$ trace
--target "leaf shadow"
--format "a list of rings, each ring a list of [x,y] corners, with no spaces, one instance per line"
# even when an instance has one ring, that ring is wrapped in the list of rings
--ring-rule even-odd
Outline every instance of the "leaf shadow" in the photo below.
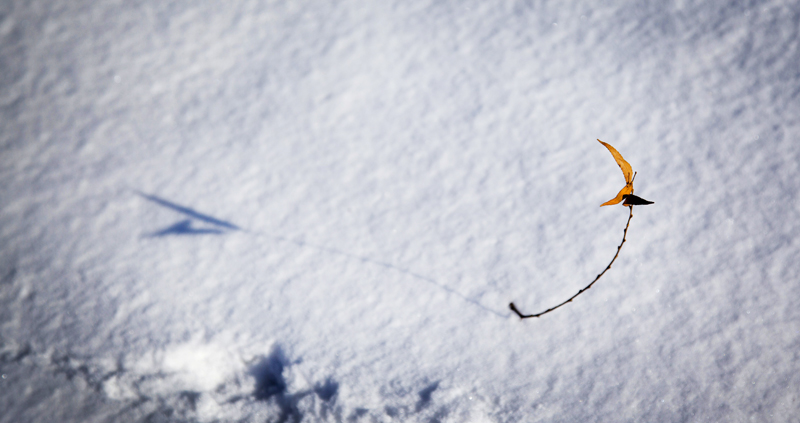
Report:
[[[220,235],[230,231],[236,231],[242,229],[231,222],[225,221],[197,211],[191,208],[177,204],[154,195],[147,194],[139,191],[134,191],[141,197],[160,206],[190,217],[166,227],[147,234],[146,237],[154,237],[196,235]],[[193,224],[197,221],[212,225],[208,227],[194,227]]]

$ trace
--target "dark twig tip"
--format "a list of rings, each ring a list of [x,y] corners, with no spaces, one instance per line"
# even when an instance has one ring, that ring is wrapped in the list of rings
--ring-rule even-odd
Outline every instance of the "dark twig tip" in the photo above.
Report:
[[[521,319],[523,319],[531,317],[537,317],[539,316],[529,315],[525,315],[520,312],[516,307],[513,302],[509,304],[509,308]]]

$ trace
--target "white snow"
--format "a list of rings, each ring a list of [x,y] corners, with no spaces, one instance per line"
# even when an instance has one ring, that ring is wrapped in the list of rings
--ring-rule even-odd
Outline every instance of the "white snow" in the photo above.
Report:
[[[800,391],[800,9],[796,2],[764,2],[405,1],[53,2],[33,0],[0,4],[0,422],[235,421],[583,422],[602,421],[799,421]],[[635,193],[656,203],[635,208],[627,240],[615,264],[592,289],[543,318],[520,321],[507,307],[511,301],[530,314],[555,305],[588,284],[613,257],[629,213],[621,206],[598,208],[625,184],[618,167],[597,138],[614,145],[636,170]]]

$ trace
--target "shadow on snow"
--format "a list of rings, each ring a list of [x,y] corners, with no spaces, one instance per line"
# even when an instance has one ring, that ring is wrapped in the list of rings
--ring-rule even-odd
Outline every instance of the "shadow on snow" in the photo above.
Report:
[[[397,271],[417,279],[434,285],[448,293],[459,297],[465,301],[486,311],[500,318],[505,318],[508,313],[501,313],[496,310],[486,307],[479,302],[446,285],[430,278],[407,269],[393,264],[365,256],[361,256],[337,249],[284,237],[246,230],[234,224],[197,211],[191,208],[177,204],[154,195],[147,194],[137,190],[133,190],[136,194],[149,201],[189,217],[171,225],[146,235],[148,237],[155,237],[197,235],[221,235],[231,231],[243,231],[282,242],[287,242],[305,248],[312,248],[319,251],[342,256],[383,267],[390,270]],[[206,227],[193,227],[197,220],[214,226]]]
[[[182,206],[159,197],[136,191],[138,195],[158,205],[172,210],[190,217],[190,219],[185,219],[167,227],[146,235],[149,237],[160,237],[174,235],[218,235],[230,231],[240,230],[241,228],[229,222],[215,218],[206,214],[201,213],[188,207]],[[192,226],[194,220],[205,222],[214,226],[205,228]]]

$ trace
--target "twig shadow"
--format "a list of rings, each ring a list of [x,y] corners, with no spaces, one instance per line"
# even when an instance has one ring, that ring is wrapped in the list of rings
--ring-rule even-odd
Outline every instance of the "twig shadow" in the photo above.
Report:
[[[283,242],[290,243],[300,247],[309,248],[328,253],[345,257],[378,266],[401,273],[416,279],[429,283],[450,294],[458,297],[465,301],[490,313],[501,318],[507,318],[508,314],[499,312],[486,306],[454,289],[431,278],[402,267],[389,263],[368,257],[361,256],[337,249],[320,245],[313,244],[280,236],[266,234],[258,232],[259,235]]]
[[[180,221],[161,229],[145,235],[147,237],[183,236],[192,235],[221,235],[231,231],[241,231],[271,239],[276,241],[290,243],[303,248],[308,248],[327,253],[341,256],[378,266],[404,274],[435,286],[450,294],[454,295],[471,304],[501,318],[506,318],[508,313],[502,313],[490,308],[450,287],[435,280],[410,270],[393,264],[368,257],[361,256],[337,249],[280,236],[247,230],[234,224],[197,211],[191,208],[177,204],[154,195],[144,193],[137,190],[132,190],[139,196],[162,207],[175,211],[190,218]],[[208,227],[196,227],[192,225],[198,221],[212,225]]]

